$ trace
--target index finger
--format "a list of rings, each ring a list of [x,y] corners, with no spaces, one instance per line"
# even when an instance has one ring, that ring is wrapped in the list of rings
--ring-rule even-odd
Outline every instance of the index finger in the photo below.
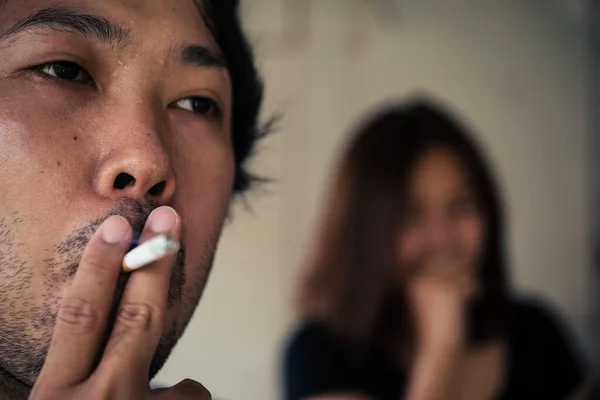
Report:
[[[104,377],[115,375],[122,377],[124,373],[133,374],[147,379],[150,363],[160,339],[167,307],[167,300],[169,293],[171,273],[176,260],[176,253],[161,259],[148,266],[133,272],[124,291],[114,327],[100,364],[96,373]],[[157,235],[167,233],[179,240],[181,229],[181,221],[175,210],[166,206],[155,209],[149,217],[141,239],[145,241]]]
[[[61,302],[52,339],[44,366],[36,383],[45,382],[55,387],[68,387],[76,385],[87,378],[91,372],[99,346],[104,334],[122,258],[129,245],[132,235],[132,230],[128,222],[123,217],[113,216],[106,220],[92,237],[87,245],[72,283]]]

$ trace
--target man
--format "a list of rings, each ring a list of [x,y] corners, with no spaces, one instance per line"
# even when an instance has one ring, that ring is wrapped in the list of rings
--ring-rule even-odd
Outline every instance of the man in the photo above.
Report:
[[[239,25],[238,0],[5,0],[0,7],[0,398],[83,399],[203,398],[209,396],[199,384],[187,381],[171,389],[151,392],[148,382],[161,368],[190,319],[202,293],[232,195],[247,190],[253,180],[243,166],[261,132],[256,124],[262,98],[262,85],[254,67],[252,53]],[[182,240],[179,253],[128,275],[120,273],[121,259],[139,234],[142,242],[165,231]]]

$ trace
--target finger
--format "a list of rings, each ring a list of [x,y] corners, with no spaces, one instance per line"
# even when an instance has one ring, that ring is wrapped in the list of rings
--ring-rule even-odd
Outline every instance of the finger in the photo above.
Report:
[[[444,249],[433,254],[426,268],[427,269],[427,273],[444,280],[450,280],[457,279],[459,275],[461,275],[465,267],[465,265],[457,254],[450,249]]]
[[[47,380],[55,387],[67,387],[75,385],[87,378],[91,371],[106,325],[115,286],[120,270],[121,260],[131,240],[132,232],[130,225],[123,217],[113,216],[106,220],[90,240],[83,254],[73,281],[61,302],[53,335],[45,363],[37,382]]]
[[[430,276],[443,276],[447,271],[447,267],[451,260],[448,250],[442,249],[441,250],[431,251],[426,252],[422,257],[422,264],[421,268],[423,274]]]
[[[417,278],[424,275],[427,271],[426,272],[426,267],[431,257],[430,253],[425,253],[417,257],[416,260],[409,264],[406,268],[406,277],[408,281],[414,278]]]
[[[100,375],[107,374],[112,375],[117,371],[142,376],[147,382],[149,366],[162,332],[172,268],[176,258],[175,254],[165,257],[150,265],[135,271],[131,274],[123,295],[112,334],[106,347],[105,353],[97,371]],[[153,211],[146,224],[141,240],[143,242],[159,234],[168,233],[179,239],[181,227],[180,219],[176,212],[170,207],[161,207]]]

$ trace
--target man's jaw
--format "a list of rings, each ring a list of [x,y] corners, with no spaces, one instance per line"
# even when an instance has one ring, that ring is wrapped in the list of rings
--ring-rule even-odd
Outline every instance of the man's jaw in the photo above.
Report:
[[[31,386],[19,380],[1,368],[0,369],[0,399],[27,399],[29,395],[31,390]]]

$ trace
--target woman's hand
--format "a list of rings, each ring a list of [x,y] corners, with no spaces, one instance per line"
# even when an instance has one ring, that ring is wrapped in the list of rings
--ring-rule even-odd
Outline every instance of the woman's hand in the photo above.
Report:
[[[439,253],[429,257],[417,267],[407,283],[407,292],[409,300],[409,307],[412,313],[416,337],[411,373],[411,382],[407,395],[407,399],[452,399],[454,375],[466,338],[466,303],[476,290],[475,280],[468,266],[449,253]]]
[[[420,352],[428,352],[449,351],[461,346],[464,340],[465,332],[464,304],[460,289],[457,285],[434,278],[423,278],[412,284],[410,289],[411,305],[416,336],[416,345]]]
[[[464,340],[466,324],[465,317],[466,303],[476,290],[476,286],[473,275],[468,266],[463,264],[459,258],[453,256],[448,252],[433,254],[425,260],[415,270],[407,285],[409,307],[412,312],[416,336],[416,344],[420,349],[428,351],[433,350],[437,351],[460,346]]]

